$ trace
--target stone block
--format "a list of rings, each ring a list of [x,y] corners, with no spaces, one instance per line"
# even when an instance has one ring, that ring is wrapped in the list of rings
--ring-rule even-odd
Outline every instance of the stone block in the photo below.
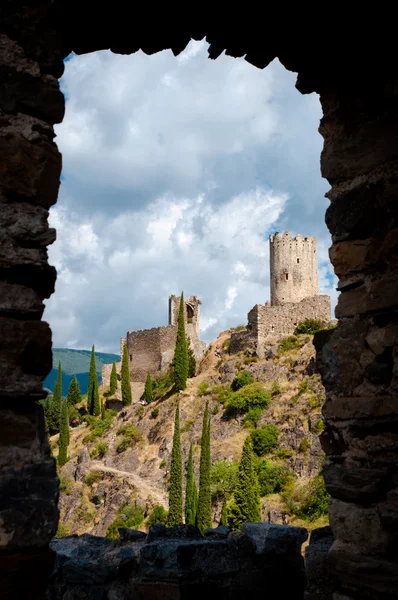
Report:
[[[10,397],[32,396],[38,399],[43,398],[42,381],[52,368],[51,335],[51,331],[47,323],[38,321],[12,319],[0,317],[0,338],[2,342],[0,349],[0,400]]]
[[[381,240],[372,239],[347,241],[334,244],[329,251],[329,256],[334,268],[336,275],[340,277],[351,273],[362,272],[374,266],[377,262],[379,258],[381,245]]]
[[[354,467],[326,462],[324,468],[324,475],[326,488],[333,497],[348,502],[354,502],[363,504],[367,504],[379,500],[384,497],[391,484],[391,474],[389,469],[376,468],[378,469]]]
[[[30,318],[40,319],[43,313],[44,305],[41,298],[32,288],[25,285],[21,285],[14,283],[9,283],[5,281],[0,281],[0,314],[3,316],[16,317],[22,315],[29,315]]]
[[[379,276],[365,278],[364,284],[357,288],[346,291],[340,294],[335,313],[337,318],[352,317],[358,315],[363,315],[367,313],[394,308],[396,305],[396,291],[398,288],[398,273],[394,272],[386,272]]]
[[[254,545],[256,554],[271,554],[275,555],[297,551],[301,552],[301,545],[308,539],[308,532],[305,528],[275,524],[259,523],[245,523],[242,527],[242,533],[248,537]]]
[[[328,554],[334,540],[333,534],[330,527],[321,527],[323,528],[314,529],[311,533],[309,545],[305,548],[305,557],[307,581],[307,586],[305,591],[304,600],[332,600],[333,591],[336,586],[336,582],[328,567]]]
[[[326,399],[322,409],[323,415],[326,419],[331,420],[374,419],[392,416],[398,416],[398,396],[379,396],[357,397],[345,397],[331,396]]]

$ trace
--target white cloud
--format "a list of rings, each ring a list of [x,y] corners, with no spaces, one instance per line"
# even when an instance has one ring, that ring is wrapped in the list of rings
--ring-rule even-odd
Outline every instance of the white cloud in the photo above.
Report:
[[[317,236],[321,289],[335,297],[327,252],[329,237],[322,218],[327,203],[323,195],[328,186],[319,175],[319,155],[322,141],[317,131],[320,109],[317,96],[301,96],[294,88],[295,75],[284,70],[276,61],[262,72],[242,60],[222,56],[215,61],[207,60],[207,43],[193,41],[177,60],[169,50],[149,57],[140,52],[131,56],[118,56],[106,51],[73,58],[67,62],[62,84],[68,98],[65,121],[57,129],[57,140],[63,155],[63,177],[59,202],[50,212],[51,225],[57,227],[57,241],[50,249],[50,261],[59,272],[55,295],[48,301],[45,315],[52,327],[55,345],[80,347],[119,351],[119,337],[128,330],[167,324],[167,298],[170,293],[198,294],[203,301],[201,329],[209,341],[222,329],[244,322],[253,304],[269,299],[268,233],[276,229]]]

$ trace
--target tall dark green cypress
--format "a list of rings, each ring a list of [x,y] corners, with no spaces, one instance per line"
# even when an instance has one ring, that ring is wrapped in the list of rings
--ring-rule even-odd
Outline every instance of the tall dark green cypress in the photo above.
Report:
[[[87,397],[88,411],[91,415],[97,416],[101,414],[101,409],[99,397],[98,380],[96,369],[95,349],[93,344],[91,355],[89,375],[89,380]]]
[[[117,363],[113,362],[112,367],[110,378],[110,386],[109,391],[111,395],[115,394],[117,390],[117,377],[116,364]]]
[[[58,369],[57,378],[54,387],[54,391],[53,396],[48,397],[46,401],[45,410],[48,427],[50,435],[59,432],[60,424],[61,407],[62,395],[62,371],[61,362],[59,362]]]
[[[187,338],[188,364],[188,378],[191,378],[195,376],[196,372],[196,360],[194,354],[189,338]]]
[[[124,344],[123,351],[121,370],[121,384],[122,402],[124,406],[132,405],[132,394],[131,387],[129,366],[128,355],[127,344]]]
[[[67,455],[69,442],[69,427],[68,408],[68,404],[66,400],[63,400],[61,408],[60,424],[59,443],[58,464],[60,468],[66,463],[68,459]]]
[[[145,384],[144,395],[144,400],[149,403],[152,402],[153,398],[153,392],[152,379],[150,374],[148,371]]]
[[[183,391],[186,387],[186,383],[188,375],[188,349],[185,328],[185,322],[184,318],[185,306],[183,292],[182,292],[180,300],[178,319],[178,324],[176,341],[175,352],[173,361],[174,371],[174,380],[177,391]]]
[[[210,423],[208,407],[208,400],[205,407],[203,421],[201,446],[200,469],[199,494],[197,513],[197,526],[203,535],[205,529],[212,526],[212,509],[211,498],[210,475],[211,458],[210,451]]]
[[[226,497],[224,497],[221,512],[219,526],[227,526],[228,524],[228,506],[227,502]]]
[[[171,461],[170,472],[169,505],[168,526],[178,525],[183,523],[183,506],[182,483],[182,465],[181,442],[180,426],[179,403],[177,402],[175,414],[174,432],[173,441]]]
[[[76,377],[76,375],[71,381],[69,386],[67,398],[67,402],[70,407],[74,406],[80,402],[81,400],[80,390],[78,381]]]
[[[234,529],[241,529],[243,523],[248,522],[261,522],[261,515],[258,480],[254,469],[252,445],[250,436],[245,439],[239,466],[236,486],[234,491],[234,495],[229,508],[229,524]]]
[[[196,523],[197,495],[197,491],[194,472],[193,463],[193,449],[191,443],[190,447],[187,467],[186,484],[185,511],[185,523],[195,525]]]

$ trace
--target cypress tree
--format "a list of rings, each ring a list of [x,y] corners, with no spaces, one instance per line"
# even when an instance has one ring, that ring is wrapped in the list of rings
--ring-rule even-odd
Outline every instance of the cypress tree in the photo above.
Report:
[[[245,440],[238,470],[238,476],[233,498],[229,508],[229,524],[234,529],[241,529],[243,523],[248,522],[261,522],[261,516],[258,482],[253,463],[253,454],[250,436]]]
[[[224,497],[221,512],[219,526],[227,526],[228,524],[228,507],[226,497]]]
[[[88,411],[91,415],[97,416],[101,413],[101,409],[99,397],[98,380],[96,369],[95,349],[93,344],[91,355],[89,375],[89,380],[87,397]]]
[[[69,386],[67,398],[68,405],[71,407],[75,406],[75,405],[81,401],[81,398],[79,384],[76,375],[71,381]]]
[[[122,363],[121,368],[121,384],[122,402],[124,406],[132,405],[132,397],[129,366],[128,357],[127,344],[124,344],[123,351]]]
[[[117,390],[117,377],[116,364],[117,363],[113,362],[112,367],[110,378],[110,386],[109,391],[111,395],[115,394]]]
[[[45,408],[45,413],[49,431],[50,435],[52,435],[59,432],[60,428],[61,400],[62,402],[62,373],[61,362],[59,362],[58,369],[57,378],[54,387],[54,392],[52,396],[47,397]]]
[[[149,403],[152,402],[153,398],[153,394],[152,379],[150,374],[148,371],[145,384],[144,395],[144,400]]]
[[[203,420],[201,445],[200,468],[199,495],[197,513],[197,526],[203,535],[205,529],[212,526],[212,510],[211,499],[210,476],[210,465],[211,461],[210,450],[210,424],[208,408],[208,402],[206,402],[205,410]]]
[[[191,444],[190,446],[187,469],[186,484],[185,512],[185,523],[195,525],[196,521],[197,496],[197,492],[193,464],[193,449]]]
[[[182,485],[182,464],[181,445],[180,428],[179,403],[177,402],[175,417],[173,442],[170,471],[169,507],[168,522],[168,526],[177,525],[183,523],[183,508]]]
[[[188,350],[185,329],[184,311],[185,309],[184,297],[182,292],[180,301],[178,319],[178,324],[176,341],[175,352],[173,361],[174,371],[174,380],[176,388],[179,391],[186,389],[186,382],[188,374]]]
[[[66,463],[68,459],[67,455],[69,440],[69,429],[68,408],[68,404],[66,400],[62,402],[60,422],[59,444],[58,463],[59,467],[61,467]]]
[[[196,372],[196,361],[190,342],[189,338],[187,338],[188,359],[188,378],[191,378],[195,376]]]

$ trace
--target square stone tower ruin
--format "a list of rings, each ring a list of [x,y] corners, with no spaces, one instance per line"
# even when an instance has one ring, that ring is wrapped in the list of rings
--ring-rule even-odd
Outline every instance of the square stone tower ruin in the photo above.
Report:
[[[321,320],[326,323],[330,322],[330,297],[326,295],[319,295],[316,244],[316,237],[299,235],[293,238],[289,232],[281,234],[277,233],[270,235],[269,241],[270,247],[270,278],[271,302],[255,305],[248,314],[248,324],[247,331],[243,333],[234,333],[231,337],[231,351],[236,352],[244,348],[252,348],[261,359],[265,353],[265,345],[270,342],[292,334],[299,323],[308,318]]]

